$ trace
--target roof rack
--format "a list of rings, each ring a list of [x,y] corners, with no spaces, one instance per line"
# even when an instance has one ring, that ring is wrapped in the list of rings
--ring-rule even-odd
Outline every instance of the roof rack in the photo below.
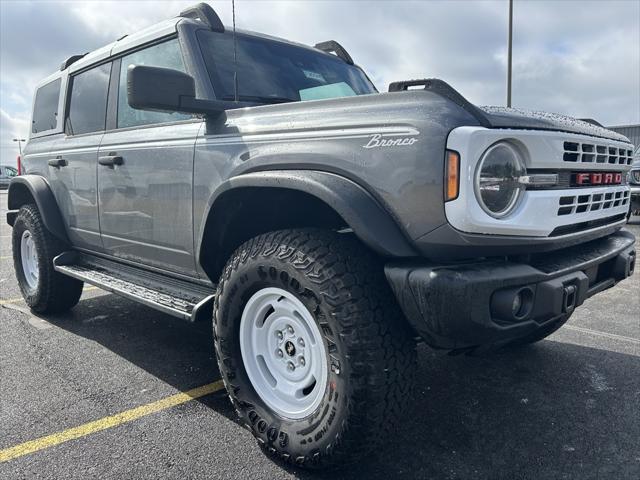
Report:
[[[314,48],[318,49],[326,53],[334,53],[345,62],[350,65],[354,64],[352,57],[348,53],[339,43],[333,40],[326,41],[316,44]]]
[[[219,17],[213,8],[209,5],[205,3],[199,3],[182,11],[179,15],[181,17],[199,20],[208,25],[212,31],[221,33],[225,31],[225,29]]]
[[[62,63],[60,67],[60,71],[62,71],[69,67],[70,65],[84,57],[87,53],[83,53],[85,54],[79,54],[73,55],[68,58]]]

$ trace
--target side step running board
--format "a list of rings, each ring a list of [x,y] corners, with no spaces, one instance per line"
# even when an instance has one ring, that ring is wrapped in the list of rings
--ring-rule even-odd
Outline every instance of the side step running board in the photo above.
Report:
[[[162,275],[106,259],[69,250],[54,258],[54,267],[56,271],[96,286],[104,290],[120,295],[171,315],[191,321],[211,319],[212,313],[215,286],[206,286]]]

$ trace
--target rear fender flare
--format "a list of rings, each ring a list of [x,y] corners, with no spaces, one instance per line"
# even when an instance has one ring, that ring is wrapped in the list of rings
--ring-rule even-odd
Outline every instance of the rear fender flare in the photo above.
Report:
[[[7,221],[9,225],[13,226],[19,208],[33,199],[39,211],[45,226],[50,233],[64,242],[68,244],[68,238],[62,217],[53,193],[49,184],[45,178],[39,175],[21,175],[13,179],[10,184],[8,192],[8,206]]]

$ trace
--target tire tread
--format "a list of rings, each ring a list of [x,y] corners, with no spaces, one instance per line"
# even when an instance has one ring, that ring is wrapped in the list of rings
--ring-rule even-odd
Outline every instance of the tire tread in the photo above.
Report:
[[[255,237],[238,248],[229,261],[219,282],[214,309],[214,331],[216,326],[220,300],[223,296],[226,284],[239,267],[257,257],[277,257],[280,261],[288,263],[317,287],[317,291],[332,309],[340,326],[340,337],[349,355],[349,382],[353,387],[348,403],[349,413],[337,436],[326,450],[302,457],[293,457],[289,451],[261,444],[266,453],[297,465],[314,468],[347,462],[360,458],[387,441],[397,425],[412,394],[416,357],[415,342],[384,276],[381,261],[353,237],[317,229],[296,229],[271,232]],[[217,347],[219,366],[231,398],[235,402],[233,387],[225,376],[226,362]],[[252,431],[250,422],[243,419]]]
[[[66,250],[66,245],[48,231],[45,227],[36,204],[26,204],[21,207],[17,216],[12,237],[13,255],[14,266],[20,288],[26,302],[33,311],[39,313],[60,313],[68,310],[77,304],[82,293],[84,283],[55,271],[52,260],[58,255]],[[22,223],[28,227],[34,239],[39,256],[39,281],[38,290],[31,295],[20,280],[22,269],[20,254],[21,231],[15,227]]]

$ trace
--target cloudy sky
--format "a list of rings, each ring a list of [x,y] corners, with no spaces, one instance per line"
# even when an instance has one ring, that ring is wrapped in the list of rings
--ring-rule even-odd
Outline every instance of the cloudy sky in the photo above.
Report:
[[[333,38],[343,44],[353,57],[370,75],[379,90],[384,91],[390,81],[414,78],[438,77],[448,82],[474,103],[500,105],[505,103],[506,51],[508,4],[506,0],[339,1],[301,0],[280,1],[236,0],[237,26],[309,44]],[[604,125],[640,124],[640,0],[516,0],[514,8],[514,60],[513,105],[522,108],[542,110],[598,119]],[[34,1],[0,0],[0,162],[14,165],[18,147],[11,138],[27,136],[34,85],[57,68],[70,55],[91,50],[111,42],[120,36],[177,14],[180,10],[197,1]],[[231,0],[210,1],[226,25],[231,24]]]

